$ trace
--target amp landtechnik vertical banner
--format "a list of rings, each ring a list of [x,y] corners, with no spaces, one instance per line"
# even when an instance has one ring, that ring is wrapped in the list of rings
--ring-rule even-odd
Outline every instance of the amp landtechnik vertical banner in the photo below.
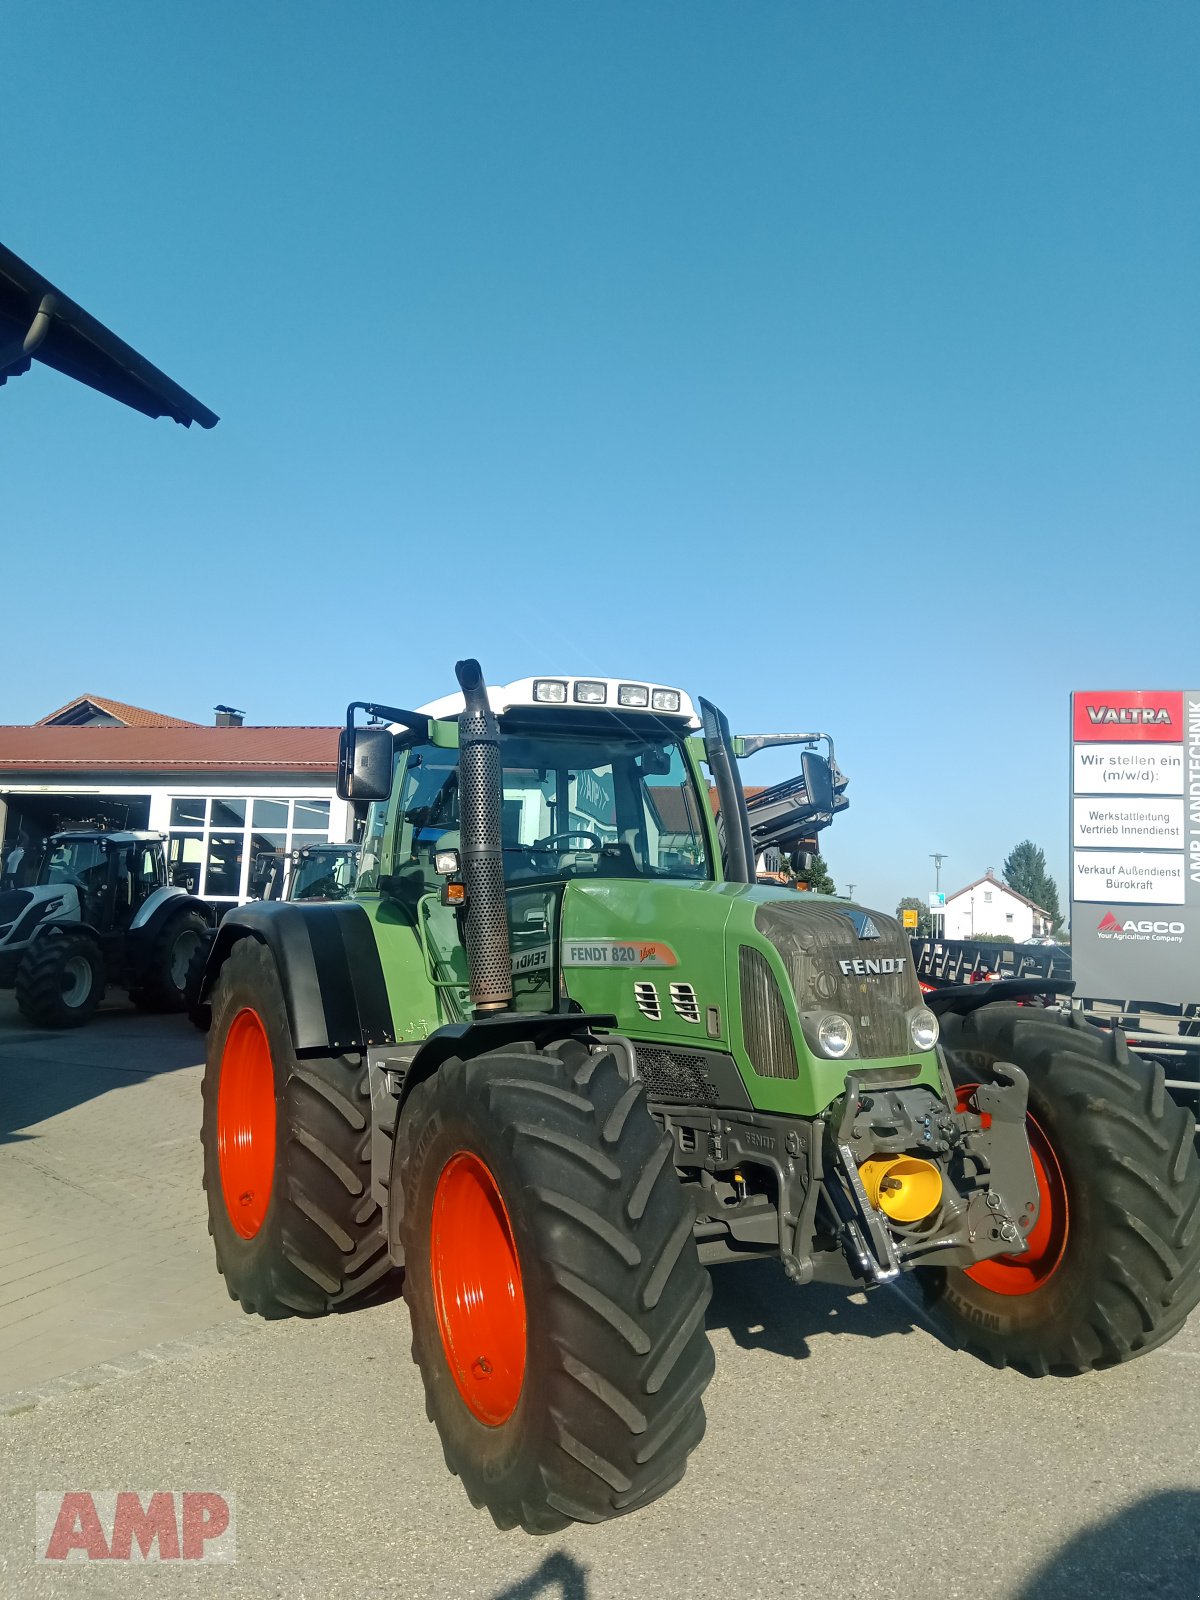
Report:
[[[1071,897],[1072,967],[1078,997],[1181,1003],[1200,1000],[1200,691],[1076,691],[1072,697]]]

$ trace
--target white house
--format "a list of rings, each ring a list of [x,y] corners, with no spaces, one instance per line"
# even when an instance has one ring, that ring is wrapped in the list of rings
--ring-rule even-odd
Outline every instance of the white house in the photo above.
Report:
[[[985,876],[946,897],[942,936],[948,939],[969,940],[994,935],[1005,935],[1020,943],[1050,934],[1053,930],[1051,914],[994,877],[993,869],[989,868]]]

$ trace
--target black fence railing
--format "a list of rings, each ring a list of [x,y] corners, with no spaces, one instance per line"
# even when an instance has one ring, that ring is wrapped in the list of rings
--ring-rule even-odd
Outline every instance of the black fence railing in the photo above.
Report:
[[[940,987],[969,983],[986,974],[997,974],[1001,979],[1036,978],[1069,980],[1071,976],[1070,951],[1058,946],[1006,945],[983,942],[939,939],[913,939],[912,948],[918,976],[922,982]]]
[[[1181,1097],[1200,1095],[1200,1002],[1169,1003],[1074,995],[1070,1003],[1094,1025],[1106,1031],[1121,1028],[1131,1050],[1161,1065],[1168,1087]],[[977,982],[993,973],[1000,979],[1072,979],[1070,951],[1060,946],[999,945],[978,941],[913,939],[912,946],[918,977],[923,984],[938,988]]]

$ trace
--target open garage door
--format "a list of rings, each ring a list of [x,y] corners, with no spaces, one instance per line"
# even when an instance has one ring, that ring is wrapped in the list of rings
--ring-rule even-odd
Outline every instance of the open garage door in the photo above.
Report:
[[[9,886],[9,862],[13,851],[20,845],[22,851],[14,873],[12,886],[21,887],[34,880],[45,839],[59,831],[76,828],[99,828],[109,832],[149,828],[150,794],[133,792],[123,795],[108,795],[60,793],[24,793],[18,792],[0,793],[0,806],[3,810],[3,858],[5,887]]]

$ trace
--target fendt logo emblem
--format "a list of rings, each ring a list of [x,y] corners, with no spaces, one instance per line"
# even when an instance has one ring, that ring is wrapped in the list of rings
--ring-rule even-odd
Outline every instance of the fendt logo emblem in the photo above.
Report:
[[[840,959],[837,965],[844,976],[866,976],[896,974],[906,971],[906,963],[904,958]]]
[[[876,939],[880,938],[880,934],[876,924],[870,915],[864,912],[849,911],[847,914],[856,930],[857,937],[861,940]]]
[[[1111,911],[1106,913],[1095,930],[1101,939],[1115,939],[1135,941],[1149,940],[1157,942],[1181,942],[1185,929],[1185,924],[1179,920],[1119,919]]]

